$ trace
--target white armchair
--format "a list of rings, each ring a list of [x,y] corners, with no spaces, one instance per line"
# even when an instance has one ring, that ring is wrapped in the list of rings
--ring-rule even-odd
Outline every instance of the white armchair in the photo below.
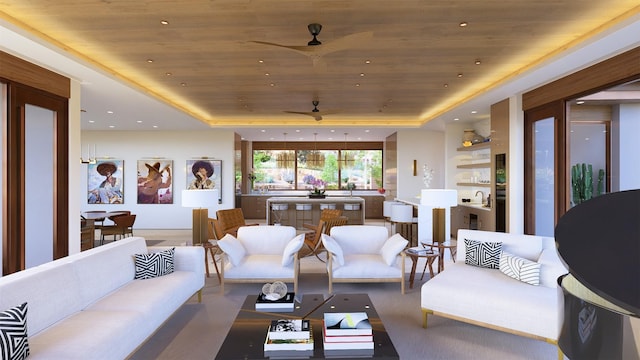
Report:
[[[277,281],[294,282],[294,292],[297,292],[298,285],[299,265],[298,252],[303,245],[304,234],[296,236],[296,231],[294,227],[286,226],[245,226],[238,229],[237,238],[230,234],[225,235],[222,239],[218,241],[218,245],[223,252],[221,268],[221,290],[224,294],[224,283],[261,283]]]
[[[351,225],[332,228],[330,236],[322,234],[322,241],[325,248],[329,253],[327,264],[327,269],[329,280],[329,293],[333,293],[333,282],[401,282],[401,293],[404,294],[405,256],[403,251],[409,242],[398,234],[389,237],[387,227],[363,225]]]

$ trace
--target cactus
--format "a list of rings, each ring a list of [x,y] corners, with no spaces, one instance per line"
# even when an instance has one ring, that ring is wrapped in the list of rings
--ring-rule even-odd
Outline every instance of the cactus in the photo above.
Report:
[[[599,169],[598,177],[597,190],[597,196],[602,195],[604,192],[604,177],[605,173],[603,169]]]
[[[575,206],[593,197],[593,182],[592,165],[583,163],[572,166],[572,176],[571,180],[573,189],[573,202]]]

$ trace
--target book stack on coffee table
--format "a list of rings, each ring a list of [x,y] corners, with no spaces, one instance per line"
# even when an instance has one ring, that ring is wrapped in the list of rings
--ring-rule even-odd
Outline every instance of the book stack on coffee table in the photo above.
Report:
[[[348,312],[346,313],[324,313],[323,340],[325,356],[338,355],[373,355],[374,346],[372,328],[366,312]]]
[[[272,300],[268,299],[264,293],[260,293],[256,299],[255,308],[257,311],[274,312],[293,312],[294,308],[295,298],[295,292],[288,292],[281,298],[276,300]]]
[[[309,320],[303,319],[281,319],[277,320],[272,320],[268,330],[264,346],[265,357],[275,358],[276,357],[286,357],[289,355],[297,357],[313,355],[313,351],[314,345],[312,331]]]

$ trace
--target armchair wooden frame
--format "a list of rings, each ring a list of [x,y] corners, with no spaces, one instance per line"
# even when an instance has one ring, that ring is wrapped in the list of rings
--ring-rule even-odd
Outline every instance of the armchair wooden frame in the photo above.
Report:
[[[225,283],[271,283],[275,281],[289,282],[293,282],[294,286],[293,292],[298,293],[298,280],[300,269],[300,264],[299,255],[296,253],[294,256],[293,265],[294,269],[292,278],[280,278],[276,279],[272,278],[225,278],[224,274],[225,264],[228,260],[226,255],[223,252],[223,256],[221,258],[221,278],[222,280],[220,286],[222,295],[224,292]]]
[[[246,224],[246,222],[241,208],[235,208],[231,209],[225,209],[216,211],[216,216],[217,220],[214,224],[214,230],[218,239],[221,239],[224,235],[229,234],[237,237],[237,232],[239,227],[244,226],[257,226],[260,224]]]
[[[326,261],[319,257],[319,253],[322,252],[322,243],[321,238],[322,234],[329,235],[332,228],[336,226],[345,226],[348,222],[348,218],[345,216],[339,216],[334,218],[322,219],[320,220],[315,232],[316,233],[307,233],[305,237],[304,244],[303,246],[309,250],[309,253],[305,253],[304,257],[305,256],[315,255],[320,261],[324,262]]]

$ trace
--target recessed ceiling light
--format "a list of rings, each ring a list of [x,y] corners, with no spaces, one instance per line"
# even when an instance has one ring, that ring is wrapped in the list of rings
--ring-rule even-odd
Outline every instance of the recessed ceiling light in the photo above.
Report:
[[[332,137],[328,137],[328,140],[333,140],[333,138]]]
[[[370,131],[371,130],[367,129],[366,128],[365,133],[369,133]]]
[[[444,84],[443,85],[444,88],[448,88],[448,84],[446,83]]]
[[[458,73],[457,76],[458,78],[462,78],[463,76],[463,74],[462,73]]]
[[[459,118],[455,118],[452,120],[456,121],[459,121]]]
[[[108,114],[112,114],[115,112],[108,110],[110,111],[107,111]]]
[[[169,23],[170,22],[166,20],[162,20],[159,22],[163,25],[168,25]]]
[[[95,121],[94,120],[90,120],[87,122],[91,123],[95,123]]]
[[[260,63],[264,63],[264,60],[260,59],[257,61]]]
[[[336,131],[333,129],[329,131],[332,133],[333,133]]]
[[[469,24],[465,21],[459,23],[459,27],[467,27],[468,25]]]
[[[581,100],[576,102],[577,105],[581,105],[585,103],[586,102]]]
[[[298,129],[295,130],[298,134],[301,130]]]
[[[158,128],[158,126],[156,125],[151,126],[154,128]]]
[[[358,83],[355,84],[356,87],[360,87],[360,84]]]
[[[471,114],[475,114],[478,112],[476,110],[472,110],[471,113]]]
[[[107,127],[111,128],[115,128],[115,125],[110,125]]]
[[[273,87],[276,85],[274,83],[270,83],[270,86]]]
[[[168,76],[172,76],[172,73],[170,72],[166,72],[165,75]]]
[[[364,73],[360,73],[360,76],[363,77],[366,75]]]
[[[142,124],[142,120],[137,120],[136,122],[140,124],[141,122]]]
[[[270,73],[266,73],[263,75],[267,76],[270,76]]]
[[[149,63],[153,63],[155,61],[152,59],[147,59],[148,64]]]
[[[480,65],[481,63],[482,62],[478,59],[476,59],[474,63],[476,64],[474,65]]]
[[[264,133],[267,131],[264,129],[259,130],[263,133]]]
[[[372,62],[369,60],[365,60],[365,64],[369,64]]]
[[[180,85],[183,87],[186,87],[188,85],[184,82],[183,81]]]

